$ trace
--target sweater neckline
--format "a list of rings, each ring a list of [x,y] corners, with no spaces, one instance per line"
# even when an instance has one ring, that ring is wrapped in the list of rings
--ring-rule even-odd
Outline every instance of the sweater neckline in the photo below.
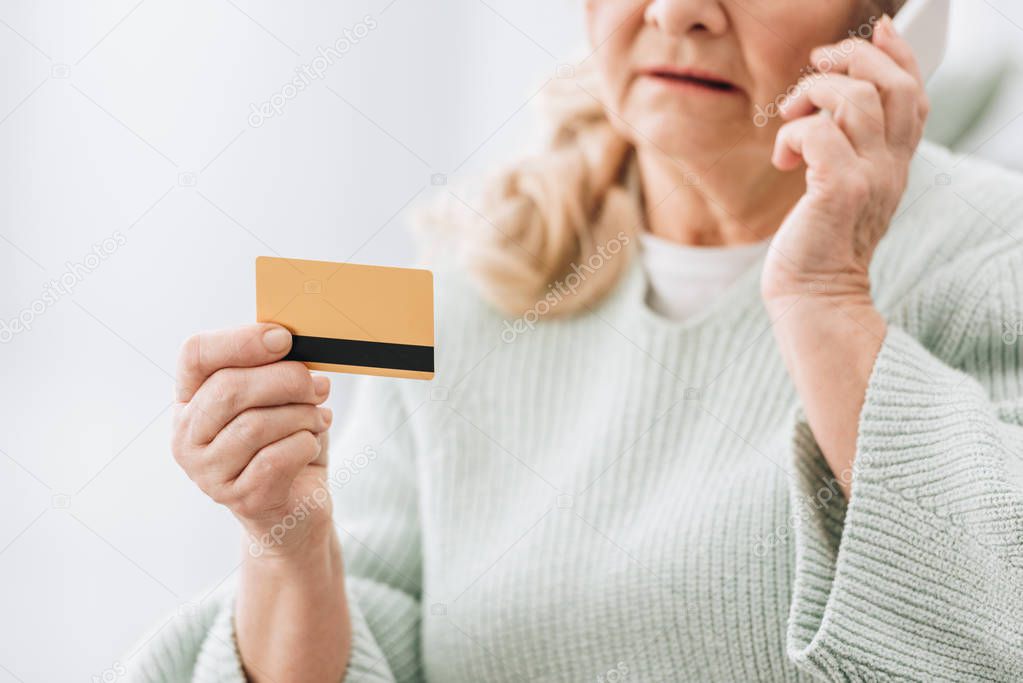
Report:
[[[760,276],[768,250],[764,251],[742,274],[707,305],[692,315],[680,320],[668,318],[652,308],[647,299],[649,284],[642,260],[633,248],[615,304],[626,307],[625,315],[633,317],[646,328],[668,332],[679,332],[694,331],[709,327],[732,326],[739,321],[764,311],[759,292]]]

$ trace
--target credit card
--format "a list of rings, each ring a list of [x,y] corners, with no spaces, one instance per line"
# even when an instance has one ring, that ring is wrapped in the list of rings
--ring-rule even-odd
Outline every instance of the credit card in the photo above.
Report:
[[[293,332],[293,346],[286,359],[301,361],[314,370],[429,380],[434,377],[434,307],[433,274],[428,270],[261,256],[256,259],[257,321],[279,324]]]

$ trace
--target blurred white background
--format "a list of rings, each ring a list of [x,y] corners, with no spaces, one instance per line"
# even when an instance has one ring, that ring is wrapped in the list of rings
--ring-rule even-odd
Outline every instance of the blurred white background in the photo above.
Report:
[[[464,182],[532,143],[535,118],[527,105],[558,67],[586,54],[578,0],[354,0],[281,3],[268,0],[6,0],[0,4],[0,479],[0,682],[108,680],[142,635],[230,576],[240,563],[238,532],[230,515],[207,500],[175,466],[168,449],[174,362],[179,342],[192,331],[250,322],[254,316],[253,260],[262,254],[397,265],[412,264],[414,253],[402,211],[446,190],[430,181],[442,173],[450,185]],[[937,106],[932,135],[965,150],[1018,165],[1023,161],[1023,89],[1012,46],[1023,44],[1023,9],[1016,0],[959,1],[952,54],[934,88]],[[289,92],[281,112],[259,121],[251,109],[279,94],[300,67],[316,68],[317,53],[349,34],[354,43],[302,92]],[[343,417],[346,380],[336,377],[332,405]],[[32,329],[16,333],[3,326],[22,316]],[[70,291],[56,292],[48,282],[71,281]]]

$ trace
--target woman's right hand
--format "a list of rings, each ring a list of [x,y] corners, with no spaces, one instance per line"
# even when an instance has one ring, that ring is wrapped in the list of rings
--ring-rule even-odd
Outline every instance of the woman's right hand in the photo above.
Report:
[[[261,324],[194,335],[183,344],[179,360],[172,446],[175,459],[206,494],[232,511],[248,534],[247,556],[242,564],[234,616],[237,648],[247,679],[256,683],[288,680],[341,681],[350,655],[351,631],[339,542],[331,520],[332,508],[327,481],[327,433],[332,417],[329,409],[320,407],[330,392],[329,378],[313,375],[301,362],[281,361],[291,347],[291,333],[277,325]]]
[[[329,378],[313,374],[299,361],[281,361],[291,347],[291,335],[285,328],[271,324],[259,324],[196,334],[184,342],[179,357],[172,443],[173,456],[191,479],[213,500],[229,508],[249,535],[251,555],[286,555],[316,539],[325,539],[332,534],[332,508],[327,481],[327,431],[333,418],[330,409],[320,406],[330,394]]]

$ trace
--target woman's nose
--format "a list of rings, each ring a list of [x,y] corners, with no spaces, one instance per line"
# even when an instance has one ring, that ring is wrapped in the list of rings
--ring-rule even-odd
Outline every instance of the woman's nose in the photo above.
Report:
[[[717,35],[722,33],[726,30],[728,19],[721,2],[717,0],[652,0],[647,4],[644,14],[645,21],[670,35],[680,37],[694,31],[704,31]]]

